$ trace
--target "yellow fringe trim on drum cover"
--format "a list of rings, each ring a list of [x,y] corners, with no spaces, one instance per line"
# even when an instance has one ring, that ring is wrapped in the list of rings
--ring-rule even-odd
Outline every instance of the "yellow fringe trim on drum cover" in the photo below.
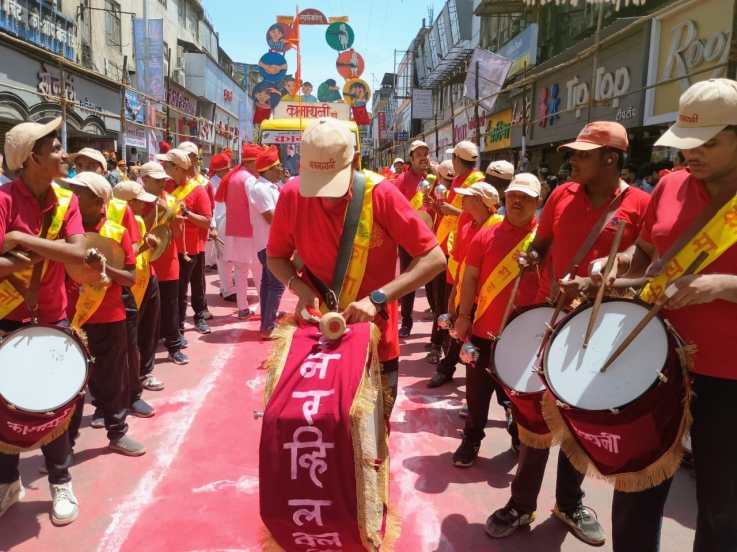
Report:
[[[298,328],[295,316],[290,315],[283,318],[273,331],[272,335],[274,338],[271,352],[264,365],[264,368],[267,372],[267,377],[264,389],[264,405],[267,405],[274,390],[282,374],[291,345],[292,339],[294,334]]]
[[[264,525],[261,530],[262,533],[260,541],[261,547],[261,552],[286,552],[286,550],[277,543],[274,539],[272,535]]]
[[[689,376],[689,372],[693,365],[693,355],[696,349],[694,345],[686,345],[676,349],[680,361],[685,389],[683,403],[684,408],[676,438],[670,448],[655,462],[639,471],[607,476],[602,475],[596,468],[585,451],[581,448],[573,436],[561,415],[555,398],[549,391],[545,392],[542,405],[543,416],[554,437],[554,442],[558,442],[571,463],[580,473],[610,482],[616,490],[623,492],[640,492],[657,486],[673,476],[681,465],[684,453],[683,438],[690,428],[692,423],[691,406],[692,394]]]
[[[528,430],[517,423],[518,435],[521,443],[528,447],[539,449],[549,449],[553,443],[553,433],[549,432],[545,434],[539,434]]]
[[[77,406],[74,405],[68,417],[56,428],[46,435],[40,440],[29,447],[20,447],[1,441],[0,442],[0,453],[5,454],[18,454],[30,451],[35,450],[50,443],[65,433],[69,426]]]

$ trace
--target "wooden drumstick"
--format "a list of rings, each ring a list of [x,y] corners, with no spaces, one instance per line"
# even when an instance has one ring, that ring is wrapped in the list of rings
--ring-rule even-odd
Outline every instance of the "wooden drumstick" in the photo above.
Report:
[[[546,325],[546,329],[536,356],[539,359],[545,348],[547,342],[553,332],[557,320],[565,305],[565,300],[566,296],[565,293],[559,292],[557,301],[554,312],[550,320]]]
[[[609,357],[599,372],[604,373],[638,336],[641,332],[660,311],[670,297],[667,293],[668,288],[673,282],[668,282],[663,293],[643,318],[632,330],[626,337],[619,346]],[[696,270],[704,261],[708,257],[708,253],[702,251],[681,276],[685,276],[693,274]]]
[[[515,279],[511,294],[506,306],[500,326],[500,327],[496,335],[500,336],[505,328],[514,305],[518,292],[523,275],[523,271],[521,269],[519,273]]]
[[[320,317],[319,327],[322,334],[329,340],[337,340],[345,334],[346,328],[346,322],[342,314],[335,312],[329,312]]]
[[[32,263],[32,262],[31,258],[27,256],[27,255],[20,251],[15,250],[11,250],[6,252],[6,256],[7,255],[14,257],[19,260],[28,263]]]
[[[618,224],[619,225],[611,246],[608,258],[602,275],[603,279],[601,286],[598,288],[589,319],[582,347],[587,348],[593,332],[594,326],[597,321],[607,283],[615,261],[626,225],[625,221],[619,221]]]

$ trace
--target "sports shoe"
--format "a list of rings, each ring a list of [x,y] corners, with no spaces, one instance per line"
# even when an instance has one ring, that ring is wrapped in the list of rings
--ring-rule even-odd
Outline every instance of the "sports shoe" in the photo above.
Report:
[[[244,320],[250,318],[253,314],[250,309],[243,309],[238,311],[237,316],[239,319]]]
[[[71,482],[61,484],[50,484],[52,503],[51,519],[53,524],[59,526],[67,525],[76,520],[79,514],[78,501],[73,491]]]
[[[487,519],[485,526],[485,531],[491,538],[503,538],[509,536],[519,528],[529,526],[535,518],[535,513],[528,514],[520,512],[508,505],[496,511]]]
[[[146,451],[144,444],[139,443],[126,435],[118,439],[112,440],[110,442],[108,448],[113,451],[121,454],[127,456],[135,457],[144,455]]]
[[[403,325],[400,328],[398,333],[399,337],[404,338],[408,338],[411,334],[411,326]]]
[[[0,484],[0,517],[13,505],[23,499],[25,495],[25,490],[20,479],[19,479],[14,482],[6,484]]]
[[[453,455],[453,465],[457,467],[466,468],[471,467],[476,459],[480,448],[480,442],[464,436],[460,445]]]
[[[143,378],[141,385],[145,389],[151,391],[162,391],[165,387],[164,383],[157,378],[153,374],[149,374]]]
[[[553,515],[567,525],[571,533],[580,540],[592,546],[602,546],[606,541],[606,537],[603,529],[598,521],[596,512],[591,508],[581,505],[571,512],[563,512],[559,510],[557,504],[553,510]]]
[[[149,418],[154,416],[155,410],[152,406],[142,399],[140,398],[133,402],[128,410],[129,414],[130,414],[136,417],[145,418]]]
[[[425,361],[431,364],[436,365],[440,364],[442,354],[441,350],[433,348],[425,357]]]
[[[428,383],[428,388],[435,388],[440,386],[448,382],[452,381],[452,376],[444,373],[439,372],[435,372]]]
[[[195,322],[195,328],[199,333],[204,335],[206,334],[210,334],[211,330],[209,326],[205,320],[203,319],[204,320],[199,320]]]
[[[189,347],[189,343],[187,339],[182,335],[180,338],[180,346],[182,349],[187,348]]]
[[[202,315],[203,320],[211,320],[213,317],[212,313],[208,310],[205,310]]]
[[[90,427],[97,429],[105,428],[104,414],[102,408],[95,408],[90,424]]]
[[[179,365],[184,365],[189,363],[189,357],[180,351],[176,351],[172,353],[169,353],[168,358],[169,362]]]

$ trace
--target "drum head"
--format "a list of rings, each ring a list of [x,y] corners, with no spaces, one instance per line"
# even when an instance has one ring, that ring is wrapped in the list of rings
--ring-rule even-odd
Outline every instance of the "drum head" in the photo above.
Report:
[[[63,330],[46,326],[31,326],[18,330],[7,335],[0,344],[0,395],[5,401],[26,412],[43,413],[55,410],[67,404],[79,394],[85,384],[87,375],[87,358],[82,347],[76,339]]]
[[[630,345],[604,373],[600,371],[609,356],[648,312],[648,308],[633,301],[614,300],[602,303],[599,316],[587,349],[582,346],[591,311],[590,306],[575,312],[563,321],[552,337],[545,359],[545,377],[551,389],[558,399],[576,408],[595,411],[619,408],[636,400],[651,387],[665,366],[668,353],[668,338],[665,326],[659,318],[654,318]]]
[[[537,354],[545,332],[546,325],[552,317],[554,309],[546,305],[534,307],[521,312],[509,321],[496,344],[494,351],[494,367],[499,378],[508,388],[521,393],[530,393],[541,392],[544,388],[544,384],[540,376],[534,372]]]

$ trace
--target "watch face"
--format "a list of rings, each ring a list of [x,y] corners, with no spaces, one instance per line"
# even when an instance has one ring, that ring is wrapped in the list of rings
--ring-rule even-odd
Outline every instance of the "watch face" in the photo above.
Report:
[[[386,296],[382,291],[376,290],[377,291],[373,291],[370,295],[370,299],[373,303],[377,304],[382,305],[386,303]]]

